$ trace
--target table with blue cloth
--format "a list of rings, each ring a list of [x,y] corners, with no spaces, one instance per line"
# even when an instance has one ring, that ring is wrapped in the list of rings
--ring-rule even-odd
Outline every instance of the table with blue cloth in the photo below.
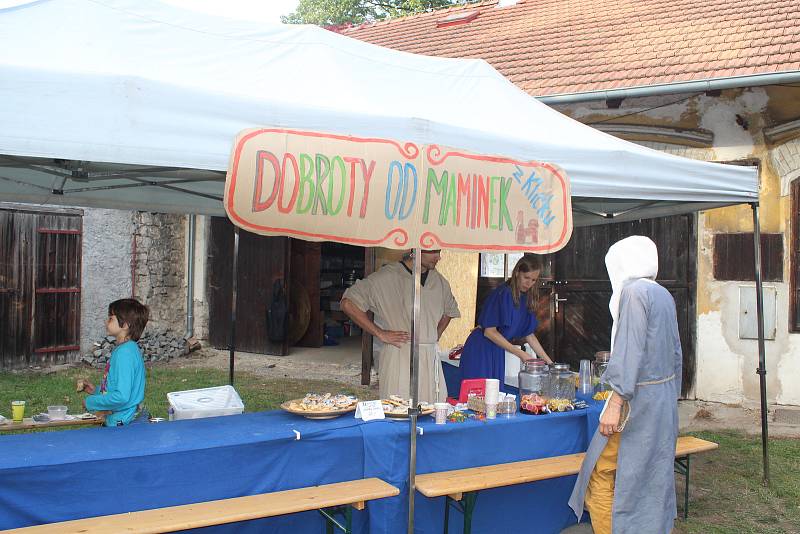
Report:
[[[401,496],[369,502],[365,510],[354,512],[354,532],[389,533],[406,532],[409,422],[386,420],[364,423],[349,414],[333,420],[310,420],[278,411],[212,418],[59,432],[0,436],[0,529],[192,503],[378,476],[401,490]],[[425,473],[583,452],[597,424],[600,403],[591,403],[589,409],[541,416],[518,414],[512,418],[437,425],[427,416],[419,419],[417,446],[417,473]],[[576,520],[566,504],[575,476],[481,491],[473,520],[474,532],[517,532],[556,533]],[[216,532],[324,532],[324,520],[316,511],[204,529]],[[443,526],[444,498],[428,499],[416,493],[415,532],[440,534]],[[451,521],[451,532],[460,532],[460,521]]]

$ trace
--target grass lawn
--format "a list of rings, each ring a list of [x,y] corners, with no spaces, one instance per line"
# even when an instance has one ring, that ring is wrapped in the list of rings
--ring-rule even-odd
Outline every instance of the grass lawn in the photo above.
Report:
[[[720,432],[692,432],[695,436],[719,443],[719,450],[694,456],[691,461],[689,517],[687,521],[677,521],[675,533],[683,534],[800,534],[800,439],[770,439],[770,467],[771,485],[766,489],[762,484],[762,458],[760,437],[747,435],[734,431]],[[682,514],[683,477],[676,477],[676,484],[679,495],[679,515]]]
[[[102,371],[86,368],[75,368],[53,373],[30,372],[18,373],[0,373],[0,414],[10,418],[10,405],[12,400],[26,400],[26,417],[46,411],[48,405],[63,404],[68,406],[68,414],[83,413],[82,400],[84,394],[75,393],[75,383],[78,378],[89,378],[96,386],[101,382]],[[242,398],[246,411],[251,412],[277,409],[283,401],[304,396],[306,392],[345,392],[355,394],[361,398],[368,398],[370,393],[367,387],[354,387],[332,381],[316,380],[269,379],[246,373],[236,373],[234,386]],[[147,368],[147,379],[145,397],[145,404],[154,417],[167,417],[167,393],[177,391],[224,385],[228,383],[228,370],[204,369],[191,369],[157,366]]]
[[[692,435],[719,443],[721,449],[692,457],[691,473],[690,515],[687,521],[679,520],[676,525],[675,534],[800,534],[800,439],[773,439],[770,443],[770,461],[772,484],[768,489],[761,485],[761,456],[760,439],[733,431],[719,432],[697,432]],[[81,395],[75,393],[74,386],[76,378],[86,377],[99,384],[100,371],[84,368],[77,368],[51,373],[0,373],[0,414],[10,416],[11,400],[27,400],[27,416],[44,411],[51,404],[67,404],[70,413],[82,413]],[[285,400],[300,397],[307,392],[349,392],[364,398],[374,397],[367,388],[347,386],[333,381],[274,379],[238,372],[235,376],[235,386],[249,412],[275,409]],[[167,392],[227,384],[227,371],[156,366],[149,369],[145,402],[154,416],[167,417]],[[676,478],[679,508],[683,502],[683,476]]]

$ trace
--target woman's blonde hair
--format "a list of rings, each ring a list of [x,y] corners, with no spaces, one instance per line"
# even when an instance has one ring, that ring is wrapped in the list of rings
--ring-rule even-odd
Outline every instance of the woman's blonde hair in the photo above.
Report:
[[[506,282],[510,287],[514,304],[518,307],[520,300],[520,292],[517,281],[519,273],[541,272],[542,268],[542,261],[540,257],[535,255],[525,255],[518,261],[513,270],[510,277]],[[535,283],[527,293],[527,310],[535,313],[539,295],[538,283]]]

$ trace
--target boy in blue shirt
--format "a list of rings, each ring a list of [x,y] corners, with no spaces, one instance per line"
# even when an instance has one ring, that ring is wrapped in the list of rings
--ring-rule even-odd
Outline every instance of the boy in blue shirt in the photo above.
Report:
[[[136,342],[140,337],[147,323],[149,316],[148,308],[134,299],[121,299],[110,303],[108,310],[108,318],[106,324],[107,334],[116,338],[116,346],[107,362],[102,382],[98,392],[92,383],[87,380],[83,381],[83,390],[90,394],[84,400],[84,407],[90,411],[111,411],[105,422],[105,426],[117,426],[129,424],[136,417],[139,404],[144,400],[145,382],[145,369],[141,352]]]

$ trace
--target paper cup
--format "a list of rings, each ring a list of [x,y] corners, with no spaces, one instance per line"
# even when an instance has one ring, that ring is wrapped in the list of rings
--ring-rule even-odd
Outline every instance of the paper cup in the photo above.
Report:
[[[12,418],[13,422],[18,423],[22,423],[24,416],[26,401],[12,401],[11,405],[12,407]]]
[[[497,414],[497,403],[493,404],[487,403],[485,407],[486,411],[486,418],[489,419],[495,419]]]
[[[491,404],[496,405],[499,400],[499,388],[500,384],[498,379],[486,379],[485,386],[485,402],[487,405]]]
[[[449,404],[445,402],[439,402],[434,404],[435,413],[435,424],[445,424],[446,422],[447,415]]]

